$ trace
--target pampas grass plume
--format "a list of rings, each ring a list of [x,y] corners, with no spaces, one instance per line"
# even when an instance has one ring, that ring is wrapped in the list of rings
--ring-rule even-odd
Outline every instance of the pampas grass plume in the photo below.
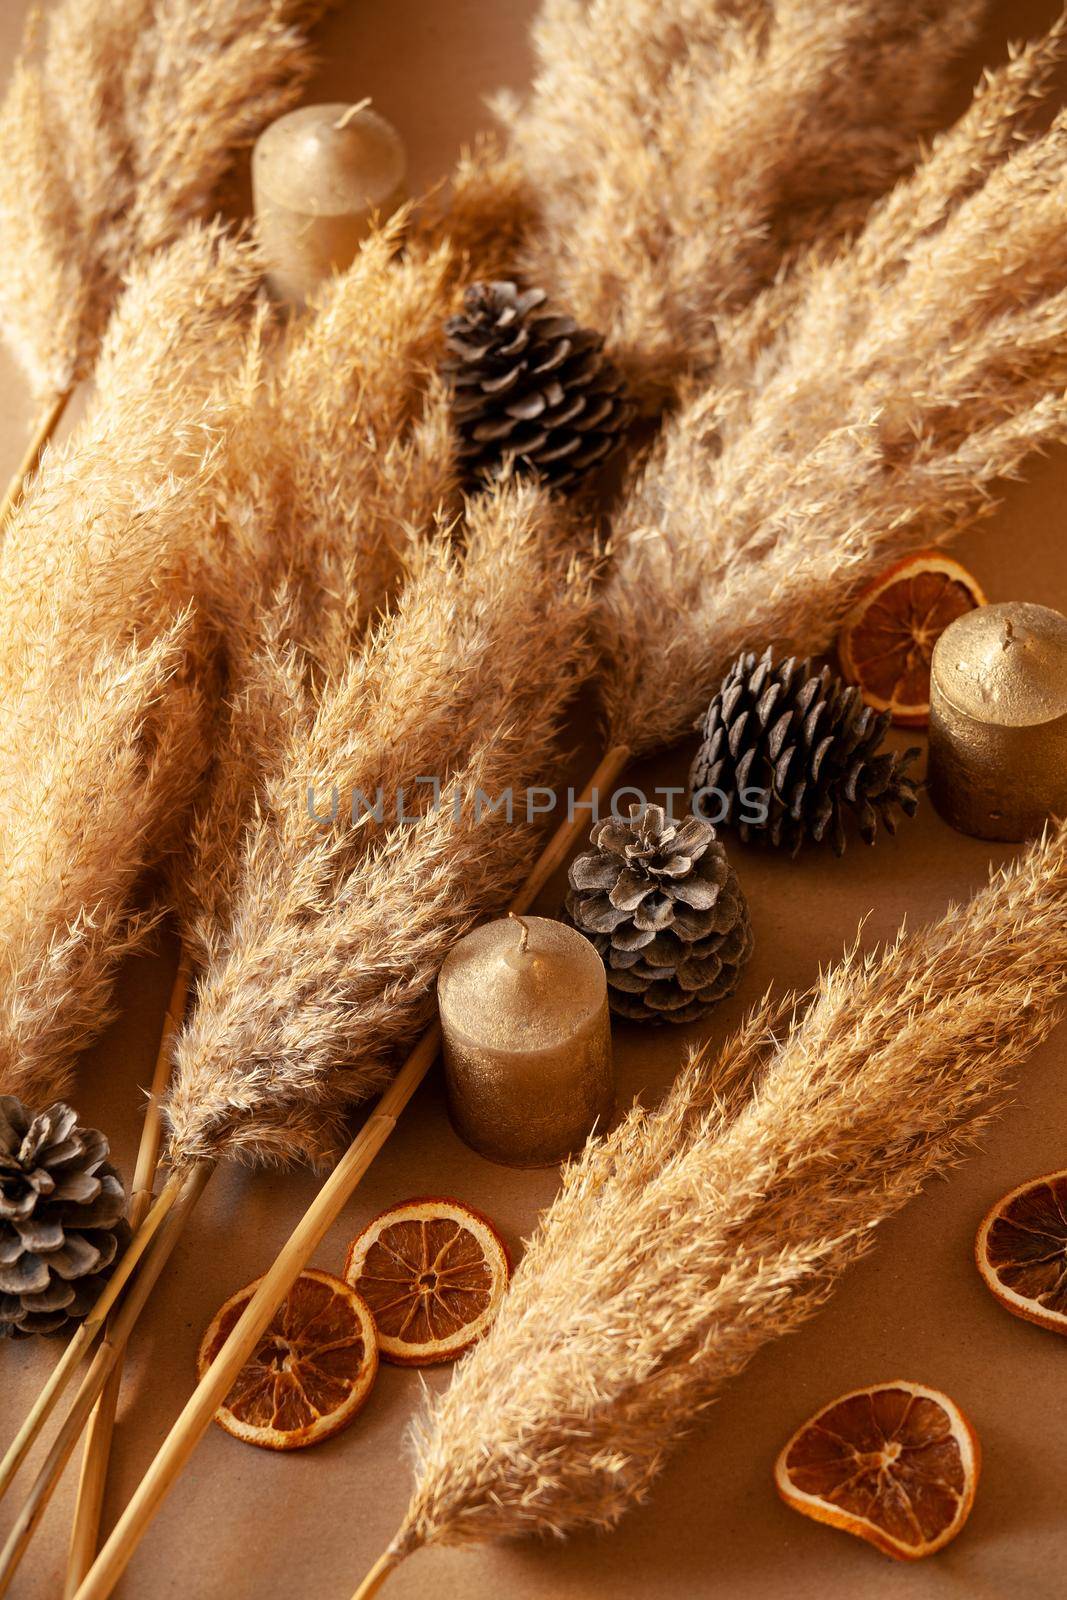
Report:
[[[716,381],[694,394],[669,421],[614,520],[615,562],[599,614],[610,738],[644,752],[684,736],[740,650],[766,646],[803,655],[829,647],[858,589],[897,556],[956,536],[992,507],[998,481],[1016,474],[1028,455],[1067,437],[1067,237],[1059,222],[1067,197],[1067,118],[1061,113],[1043,133],[1030,125],[1063,42],[1060,28],[983,82],[971,110],[933,145],[927,159],[875,208],[853,245],[812,251],[797,271],[721,326]]]
[[[651,404],[663,399],[686,372],[707,375],[717,360],[717,322],[746,304],[803,245],[853,231],[869,203],[916,160],[918,135],[933,125],[942,99],[946,67],[973,34],[984,11],[983,0],[782,0],[772,5],[694,5],[688,0],[546,0],[534,25],[535,80],[526,104],[501,106],[518,160],[537,207],[538,223],[530,232],[525,269],[582,322],[603,331],[612,357]]]
[[[647,1492],[675,1442],[763,1344],[796,1328],[822,1305],[842,1273],[874,1245],[877,1227],[934,1177],[951,1167],[1004,1098],[1026,1055],[1050,1032],[1067,994],[1067,829],[1061,828],[994,875],[988,887],[929,927],[867,955],[855,948],[824,975],[804,1008],[764,1003],[719,1053],[699,1048],[657,1110],[634,1109],[612,1134],[589,1142],[531,1240],[497,1321],[417,1424],[417,1485],[389,1558],[396,1562],[422,1546],[611,1526]]]
[[[211,506],[208,486],[219,459],[215,385],[221,368],[242,348],[247,307],[259,273],[248,250],[211,229],[193,232],[136,276],[118,308],[102,352],[99,391],[71,441],[53,453],[14,518],[0,553],[0,815],[0,1084],[36,1104],[67,1092],[75,1053],[107,1022],[115,968],[152,923],[138,908],[140,879],[178,843],[207,755],[208,725],[202,684],[211,642],[189,600]]]

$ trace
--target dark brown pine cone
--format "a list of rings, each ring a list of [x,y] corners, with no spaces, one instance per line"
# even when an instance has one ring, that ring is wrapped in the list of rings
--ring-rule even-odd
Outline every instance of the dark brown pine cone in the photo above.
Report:
[[[545,293],[537,289],[521,290],[513,282],[482,282],[466,290],[463,311],[445,324],[450,357],[444,368],[453,394],[453,416],[464,473],[469,485],[499,476],[508,459],[554,489],[570,488],[606,460],[619,444],[633,414],[620,375],[602,353],[603,339],[593,331],[580,328],[571,318],[545,309]]]
[[[632,807],[628,822],[609,817],[597,823],[589,836],[593,850],[577,857],[570,869],[567,912],[574,925],[590,939],[606,964],[611,1008],[626,1018],[684,1023],[700,1017],[736,988],[741,971],[752,953],[753,941],[746,901],[712,824],[694,816],[676,822],[659,806]]]
[[[806,840],[829,843],[838,857],[844,852],[850,815],[867,844],[875,841],[879,822],[891,833],[895,831],[897,810],[910,817],[918,806],[916,788],[907,770],[920,752],[913,748],[901,754],[879,749],[891,718],[865,705],[857,687],[847,685],[827,668],[815,675],[810,662],[791,658],[775,665],[771,651],[741,654],[727,675],[700,725],[703,737],[689,776],[695,809],[737,829],[742,840],[765,838],[795,854]]]
[[[110,1144],[102,1133],[78,1125],[75,1111],[60,1102],[35,1116],[15,1096],[0,1096],[0,1335],[18,1337],[38,1333],[55,1333],[89,1313],[129,1232],[125,1219],[126,1200],[122,1182],[107,1158]]]

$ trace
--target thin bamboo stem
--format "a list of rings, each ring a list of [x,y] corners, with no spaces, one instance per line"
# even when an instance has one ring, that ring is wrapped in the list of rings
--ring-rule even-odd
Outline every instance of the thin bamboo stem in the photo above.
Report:
[[[121,1359],[127,1341],[154,1286],[182,1232],[186,1220],[213,1169],[204,1162],[183,1174],[179,1200],[158,1232],[156,1248],[144,1262],[104,1337],[72,1406],[15,1521],[0,1556],[0,1597],[5,1595],[106,1381]]]
[[[20,463],[10,481],[0,505],[0,531],[21,500],[27,479],[36,471],[42,450],[56,429],[69,401],[72,391],[68,390],[49,399],[37,419]]]
[[[71,1600],[94,1559],[97,1547],[116,1411],[122,1379],[123,1362],[120,1357],[109,1376],[90,1420],[85,1444],[73,1518],[63,1600]],[[175,1034],[184,1014],[191,980],[191,961],[186,949],[181,950],[164,1021],[140,1138],[128,1214],[132,1228],[137,1230],[150,1208],[162,1137],[162,1100],[171,1070],[171,1054]]]
[[[441,1031],[436,1023],[424,1034],[315,1198],[268,1272],[264,1275],[235,1326],[178,1417],[79,1590],[75,1600],[108,1600],[142,1537],[282,1301],[393,1130],[397,1120],[438,1055]],[[621,773],[630,752],[620,745],[606,752],[578,803],[569,810],[511,905],[516,913],[527,910],[589,822],[587,803]],[[379,1581],[384,1581],[385,1569],[379,1561]]]
[[[379,1591],[390,1574],[400,1564],[400,1560],[389,1549],[380,1556],[361,1583],[351,1600],[370,1600]]]
[[[94,1306],[76,1330],[0,1464],[0,1497],[4,1494],[81,1362],[97,1339],[110,1312],[177,1199],[181,1188],[181,1174],[175,1173],[170,1177],[128,1246]]]

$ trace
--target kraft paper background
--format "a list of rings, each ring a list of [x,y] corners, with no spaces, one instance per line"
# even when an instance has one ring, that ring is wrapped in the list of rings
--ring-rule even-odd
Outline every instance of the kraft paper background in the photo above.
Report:
[[[1062,1594],[1067,1552],[1064,1344],[1005,1314],[981,1286],[972,1263],[972,1237],[986,1207],[1024,1178],[1067,1165],[1064,1081],[1067,1033],[1063,1026],[1022,1069],[1017,1102],[966,1165],[885,1228],[878,1248],[802,1333],[765,1349],[676,1455],[652,1499],[609,1537],[580,1536],[565,1545],[421,1554],[389,1582],[389,1600],[599,1600],[673,1600],[718,1596],[742,1600],[1051,1600]],[[351,1432],[302,1455],[272,1457],[210,1429],[149,1533],[118,1591],[126,1600],[345,1600],[398,1524],[409,1482],[402,1435],[419,1393],[419,1376],[385,1367],[370,1403]],[[804,1520],[779,1504],[769,1477],[775,1453],[799,1420],[851,1386],[902,1376],[948,1390],[975,1420],[986,1460],[974,1514],[964,1534],[947,1552],[914,1568],[894,1565],[860,1543]],[[413,192],[445,173],[461,144],[489,121],[481,97],[503,84],[521,88],[531,70],[525,32],[534,0],[345,0],[318,34],[323,66],[309,99],[372,98],[408,141]],[[977,887],[1008,850],[954,835],[925,803],[916,821],[870,851],[856,845],[841,863],[818,855],[791,862],[735,848],[735,862],[749,897],[759,946],[740,993],[704,1026],[720,1039],[766,986],[805,986],[864,923],[864,944],[933,917]],[[109,1522],[124,1504],[189,1392],[201,1329],[224,1297],[266,1268],[315,1191],[314,1177],[228,1169],[214,1179],[137,1336],[124,1384],[107,1509]],[[453,1194],[492,1214],[516,1247],[554,1191],[554,1175],[499,1170],[467,1152],[450,1130],[435,1079],[430,1080],[315,1260],[339,1271],[349,1237],[379,1209],[416,1192]],[[1009,487],[1003,508],[960,548],[992,599],[1024,598],[1067,609],[1066,454],[1032,464],[1026,484]],[[122,1018],[83,1061],[77,1102],[85,1120],[107,1129],[127,1176],[132,1169],[146,1080],[170,978],[170,954],[131,963],[121,979]],[[620,1100],[662,1088],[678,1067],[690,1033],[617,1029]],[[70,1470],[12,1591],[14,1600],[58,1600],[75,1472]],[[10,1437],[56,1355],[56,1345],[25,1343],[0,1349],[0,1444]],[[996,6],[984,40],[957,72],[959,104],[981,63],[1000,58],[1006,38],[1038,30],[1059,7],[1022,1]],[[5,476],[17,460],[31,413],[21,377],[0,357],[0,466]],[[0,63],[10,65],[27,6],[21,0],[0,5]],[[689,752],[642,773],[647,782],[681,782]],[[593,766],[593,729],[576,775]]]

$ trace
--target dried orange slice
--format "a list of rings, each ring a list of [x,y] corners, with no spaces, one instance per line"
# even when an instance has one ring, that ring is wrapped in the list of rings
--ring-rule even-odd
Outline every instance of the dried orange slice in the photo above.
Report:
[[[897,1381],[854,1391],[829,1404],[800,1428],[781,1451],[775,1466],[775,1484],[786,1503],[806,1515],[863,1538],[888,1555],[905,1560],[914,1560],[940,1550],[959,1533],[972,1507],[981,1458],[976,1434],[957,1406],[942,1392],[908,1381]]]
[[[304,1448],[329,1438],[351,1424],[371,1391],[379,1364],[374,1320],[364,1301],[349,1285],[333,1275],[316,1269],[307,1269],[298,1277],[214,1418],[223,1429],[246,1442],[278,1451]],[[239,1319],[260,1280],[234,1293],[222,1306],[204,1334],[198,1356],[198,1370],[201,1377]]]
[[[1028,1181],[1002,1198],[985,1217],[976,1239],[976,1263],[987,1286],[1004,1307],[1021,1318],[1067,1335],[1067,1170]]]
[[[889,711],[895,725],[922,726],[929,720],[930,662],[935,644],[947,626],[959,616],[987,602],[976,580],[961,564],[938,550],[921,552],[894,565],[865,590],[846,619],[838,640],[838,653],[845,678],[860,687],[864,701],[878,711]]]
[[[396,1206],[380,1215],[351,1243],[344,1276],[361,1294],[374,1314],[382,1358],[394,1364],[424,1366],[453,1360],[483,1334],[496,1315],[509,1282],[510,1264],[507,1249],[492,1223],[465,1205],[446,1199],[416,1198]]]

